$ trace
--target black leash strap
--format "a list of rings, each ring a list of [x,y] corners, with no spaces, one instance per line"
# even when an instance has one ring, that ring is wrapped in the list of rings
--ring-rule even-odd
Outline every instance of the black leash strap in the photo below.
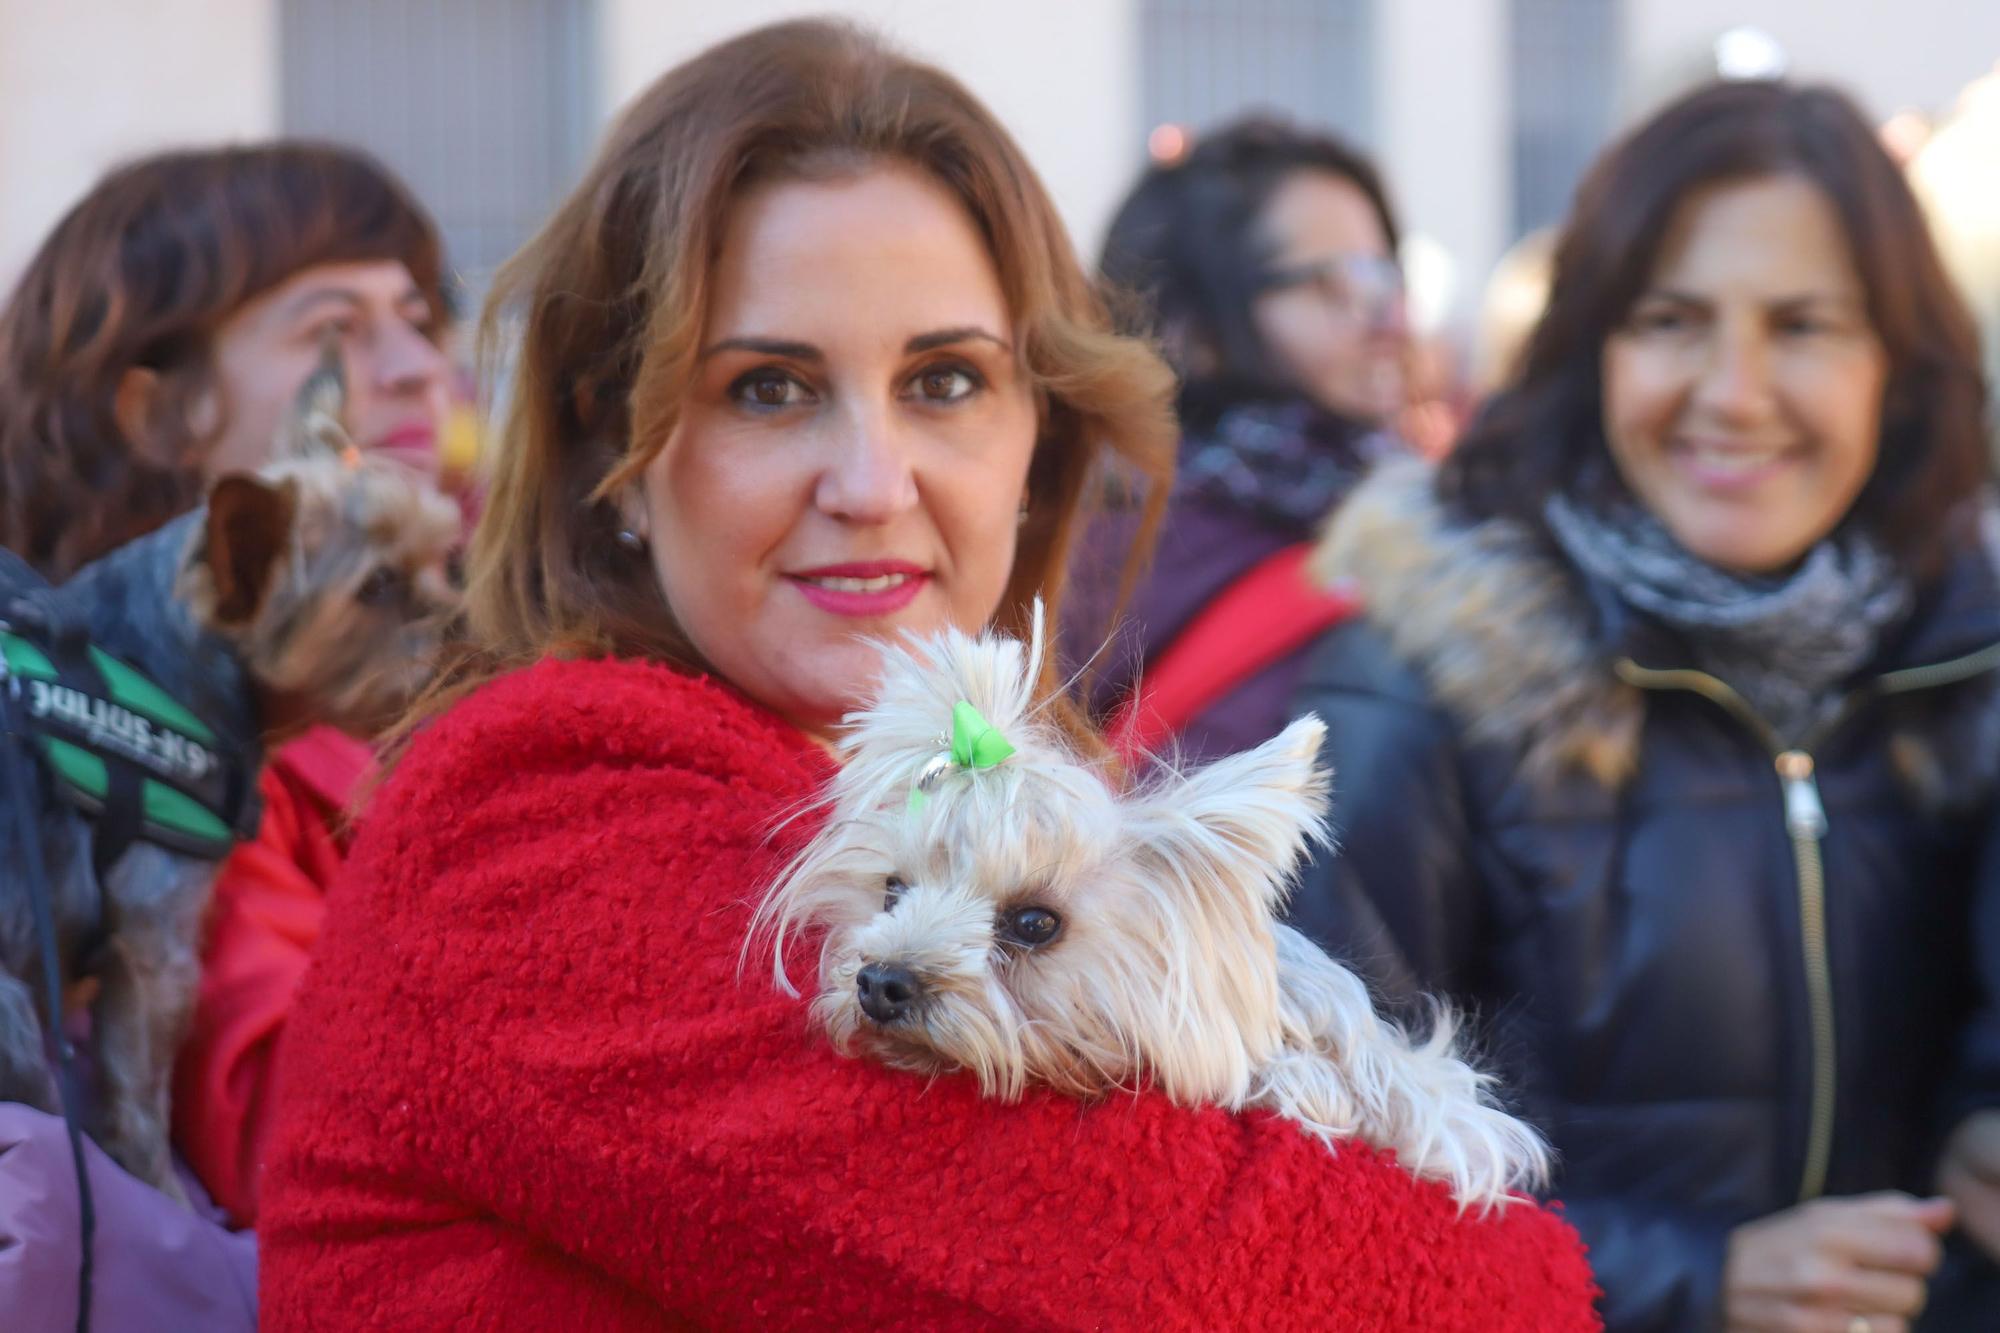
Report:
[[[21,702],[17,677],[0,674],[0,720],[4,720],[6,739],[0,746],[0,763],[6,774],[5,802],[14,813],[15,833],[21,845],[29,899],[40,949],[62,1109],[78,1191],[80,1226],[80,1254],[77,1333],[88,1333],[94,1263],[95,1213],[83,1148],[83,1135],[78,1116],[79,1100],[73,1065],[74,1051],[63,1028],[62,986],[60,956],[36,816],[41,804],[28,747],[29,739],[20,717]]]

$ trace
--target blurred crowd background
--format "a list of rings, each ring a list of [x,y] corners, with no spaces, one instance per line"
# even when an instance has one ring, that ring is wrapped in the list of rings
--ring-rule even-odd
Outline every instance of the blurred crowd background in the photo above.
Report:
[[[1500,354],[1538,306],[1543,229],[1560,221],[1581,170],[1619,130],[1703,77],[1778,73],[1837,82],[1856,96],[1911,168],[1984,325],[2000,320],[2000,179],[1984,165],[2000,135],[2000,5],[1943,0],[1831,5],[1809,0],[1020,0],[743,0],[730,4],[602,0],[141,0],[0,0],[0,287],[8,284],[53,222],[109,165],[162,147],[295,135],[331,138],[368,148],[401,175],[437,215],[468,314],[495,266],[518,247],[579,175],[591,145],[619,106],[660,71],[744,27],[803,13],[839,13],[861,20],[958,75],[1014,132],[1045,177],[1083,255],[1096,255],[1119,199],[1143,164],[1187,153],[1204,129],[1254,109],[1333,129],[1383,163],[1403,223],[1411,321],[1420,352],[1415,386],[1454,406],[1495,377]]]
[[[1184,629],[1208,627],[1199,699],[1169,729],[1188,757],[1242,750],[1307,705],[1327,720],[1340,801],[1341,855],[1314,862],[1291,919],[1359,967],[1400,927],[1411,967],[1368,976],[1497,1019],[1496,1064],[1571,1165],[1558,1194],[1589,1247],[1612,1329],[1795,1327],[1757,1313],[1812,1299],[1834,1330],[1901,1333],[1926,1298],[1933,1329],[1991,1328],[2000,1252],[2000,873],[1987,680],[2000,656],[2000,590],[1958,503],[1988,478],[1973,347],[1898,172],[1907,176],[1980,330],[1989,384],[2000,367],[2000,0],[173,0],[0,0],[0,292],[10,291],[58,220],[117,165],[167,150],[309,138],[363,149],[406,183],[443,232],[445,320],[434,315],[429,223],[411,248],[307,262],[252,296],[337,268],[389,270],[369,363],[398,419],[361,447],[437,439],[448,485],[504,556],[510,488],[469,485],[483,439],[472,329],[497,271],[575,191],[592,210],[650,197],[588,159],[622,109],[666,71],[753,27],[812,13],[851,19],[963,80],[1040,171],[1085,269],[1136,305],[1179,381],[1176,481],[1152,494],[1112,467],[1109,521],[1079,544],[1065,629],[1114,744],[1140,755]],[[204,990],[175,1091],[183,1148],[233,1222],[255,1222],[275,1057],[372,756],[350,739],[341,777],[282,805],[268,780],[260,837],[219,882]],[[1382,542],[1436,561],[1393,596],[1341,562],[1368,541],[1317,535],[1365,474],[1417,475],[1400,444],[1442,459],[1456,519],[1527,521],[1535,560],[1449,584],[1454,525],[1425,529],[1434,485]],[[1423,626],[1478,624],[1463,657],[1513,695],[1439,701],[1474,721],[1462,733],[1414,726],[1399,655],[1366,638],[1372,623]],[[519,385],[553,384],[549,453],[581,478],[627,422],[594,398],[601,347],[524,351]],[[0,457],[50,485],[1,497],[48,529],[122,508],[89,451],[18,431]],[[668,243],[605,224],[603,247],[547,232],[500,294],[614,312],[645,283],[615,270],[593,289],[556,263],[565,255],[658,256]],[[595,500],[563,515],[614,584],[674,606],[662,572],[705,574],[703,559],[657,557],[632,514]],[[1505,767],[1464,778],[1521,712],[1520,773],[1580,698],[1623,709],[1546,794]],[[1608,623],[1530,624],[1518,662],[1487,629],[1528,623],[1488,593],[1544,575],[1589,587]],[[155,348],[78,390],[30,358],[35,374],[132,436],[171,357]],[[1052,562],[1068,552],[1066,516],[1031,478],[1002,495],[997,521]],[[1849,1244],[1826,1216],[1895,1242],[1815,1271],[1892,1277],[1891,1291],[1797,1292],[1807,1258]],[[1686,252],[1735,257],[1698,283],[1610,313],[1566,310],[1680,267]],[[1516,376],[1514,355],[1544,310],[1554,235],[1596,161],[1546,331]],[[103,1253],[146,1257],[179,1280],[177,1249],[136,1240],[141,1205],[107,1207]],[[1633,625],[1659,630],[1697,673],[1607,655]],[[1911,758],[1890,713],[1908,714],[1978,754]],[[244,337],[274,358],[225,391],[299,385],[283,339]],[[1811,748],[1830,737],[1830,805],[1844,822],[1830,859]],[[168,349],[215,343],[254,300],[199,317]],[[1166,513],[1154,565],[1128,589],[1122,559]],[[314,963],[314,977],[403,1004],[403,991]],[[1804,283],[1767,308],[1758,283],[1799,256]],[[1743,479],[1798,458],[1812,485],[1758,489]],[[1158,365],[1157,469],[1134,476],[1168,475],[1167,367]],[[367,163],[346,165],[366,196],[415,212]],[[1649,216],[1649,241],[1622,244],[1609,200]],[[160,273],[144,230],[121,221],[103,228]],[[1787,712],[1776,729],[1732,689],[1746,680]],[[1536,895],[1616,921],[1600,939]],[[746,393],[796,383],[761,365],[726,390]],[[1777,78],[1835,84],[1861,107],[1780,87]],[[1252,622],[1299,630],[1236,658]],[[1575,649],[1575,678],[1538,675],[1550,649]],[[567,492],[524,469],[511,499]],[[292,1254],[292,1293],[317,1301],[313,1269]],[[1615,343],[1634,359],[1615,393],[1604,360]],[[1841,1074],[1834,1079],[1833,975],[1840,975]],[[1926,1290],[1948,1233],[1960,1266]],[[1681,402],[1710,435],[1670,433]],[[1922,805],[1891,780],[1952,795]],[[756,619],[731,603],[718,636]],[[1549,1037],[1509,1022],[1552,1014]],[[154,1277],[102,1286],[150,1294]]]

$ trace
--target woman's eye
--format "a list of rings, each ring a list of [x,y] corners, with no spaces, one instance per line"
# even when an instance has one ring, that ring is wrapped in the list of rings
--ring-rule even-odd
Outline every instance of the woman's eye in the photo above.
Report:
[[[731,398],[755,408],[782,408],[808,401],[809,395],[804,386],[789,374],[769,370],[750,373],[738,379],[730,388]]]
[[[1036,948],[1049,944],[1060,935],[1063,925],[1062,918],[1056,913],[1043,907],[1031,905],[1014,909],[1003,914],[998,923],[998,932],[1003,939],[1030,948]]]
[[[885,880],[883,910],[887,911],[893,909],[908,887],[899,877],[892,875]]]
[[[936,366],[920,372],[915,381],[916,390],[921,397],[931,402],[956,402],[968,397],[981,386],[978,377],[967,368],[958,366]]]
[[[359,586],[355,594],[356,600],[362,604],[373,607],[382,607],[393,603],[400,599],[406,586],[406,580],[401,572],[383,565],[372,570]]]
[[[1687,329],[1692,322],[1683,312],[1672,310],[1640,311],[1631,321],[1632,329],[1642,333],[1673,333]]]

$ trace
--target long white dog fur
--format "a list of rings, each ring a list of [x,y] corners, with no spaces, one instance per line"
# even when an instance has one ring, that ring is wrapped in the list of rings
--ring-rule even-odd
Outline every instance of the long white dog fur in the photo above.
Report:
[[[790,936],[823,931],[815,1014],[838,1046],[917,1072],[971,1071],[987,1095],[1013,1100],[1037,1082],[1084,1097],[1149,1084],[1180,1104],[1271,1109],[1333,1147],[1348,1138],[1393,1151],[1403,1168],[1446,1185],[1462,1207],[1492,1207],[1547,1180],[1548,1151],[1536,1132],[1494,1104],[1489,1079],[1457,1054],[1453,1019],[1443,1008],[1421,1042],[1378,1014],[1362,981],[1276,917],[1309,844],[1324,845],[1328,776],[1316,762],[1324,727],[1307,716],[1258,748],[1186,773],[1170,770],[1125,793],[1074,747],[1034,697],[1044,644],[1039,607],[1032,641],[954,633],[885,647],[881,685],[872,705],[848,719],[827,822],[761,903],[752,939],[771,938],[777,984],[792,992],[784,961]],[[941,764],[955,704],[968,701],[1016,750],[991,768]],[[907,1013],[884,1023],[863,1008],[858,980],[869,966],[899,968],[916,991]],[[1008,935],[1022,908],[1059,918],[1059,934],[1029,946]]]

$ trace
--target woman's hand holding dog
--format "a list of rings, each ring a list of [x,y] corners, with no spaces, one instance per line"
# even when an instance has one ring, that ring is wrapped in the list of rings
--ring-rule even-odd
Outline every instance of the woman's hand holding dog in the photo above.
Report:
[[[1734,1333],[1854,1333],[1863,1317],[1871,1333],[1907,1333],[1909,1322],[1925,1303],[1926,1282],[1942,1258],[1941,1236],[1954,1224],[1957,1209],[1948,1198],[1919,1199],[1897,1191],[1855,1197],[1818,1199],[1738,1227],[1730,1234],[1723,1283],[1725,1326]]]

